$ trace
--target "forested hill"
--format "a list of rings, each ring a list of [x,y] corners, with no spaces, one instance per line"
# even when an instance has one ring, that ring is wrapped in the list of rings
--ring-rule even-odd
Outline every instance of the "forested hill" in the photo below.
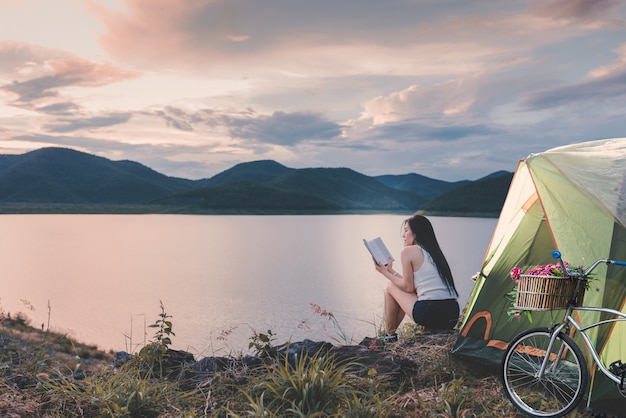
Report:
[[[65,148],[44,148],[19,155],[0,155],[0,213],[205,213],[209,214],[226,213],[252,214],[257,213],[339,213],[412,212],[422,210],[433,214],[450,212],[463,216],[498,216],[512,176],[510,172],[499,172],[475,181],[446,182],[411,173],[404,175],[367,176],[348,168],[315,168],[293,169],[274,161],[266,160],[238,164],[210,178],[196,180],[168,177],[134,161],[116,161]],[[476,196],[481,196],[482,204],[476,204]],[[470,193],[475,199],[468,199]]]
[[[114,203],[118,204],[141,203],[183,191],[194,187],[194,181],[168,177],[136,162],[130,161],[113,161],[100,157],[64,148],[44,148],[21,155],[0,155],[0,203],[70,203],[75,204]]]

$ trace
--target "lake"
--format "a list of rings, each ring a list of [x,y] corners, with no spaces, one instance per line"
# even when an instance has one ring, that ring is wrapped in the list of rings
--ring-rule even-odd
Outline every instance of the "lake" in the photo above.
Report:
[[[382,323],[382,296],[385,280],[375,269],[362,240],[380,236],[397,259],[401,248],[401,223],[408,215],[375,214],[371,215],[268,216],[118,215],[0,215],[0,262],[2,277],[0,308],[7,314],[24,313],[35,327],[42,326],[107,350],[134,352],[153,337],[156,329],[148,327],[159,318],[161,301],[173,324],[173,348],[186,350],[199,357],[247,352],[253,333],[275,333],[275,344],[307,338],[338,343],[357,343],[367,336],[373,336]],[[463,307],[474,287],[470,277],[479,270],[498,219],[439,217],[429,217],[452,269]],[[332,314],[335,321],[315,310],[315,306]]]

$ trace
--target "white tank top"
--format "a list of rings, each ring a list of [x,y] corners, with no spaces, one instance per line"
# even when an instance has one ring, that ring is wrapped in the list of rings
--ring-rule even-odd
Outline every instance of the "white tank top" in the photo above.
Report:
[[[413,273],[414,279],[414,284],[418,298],[418,300],[432,300],[455,299],[455,296],[448,289],[444,281],[440,276],[436,266],[429,253],[422,248],[420,248],[424,256],[424,261],[421,267]]]

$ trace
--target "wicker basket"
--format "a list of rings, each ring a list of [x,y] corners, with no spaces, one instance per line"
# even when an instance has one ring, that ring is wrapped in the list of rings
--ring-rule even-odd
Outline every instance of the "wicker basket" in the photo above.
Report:
[[[576,286],[576,279],[566,277],[538,275],[528,275],[522,274],[519,278],[518,287],[515,305],[515,309],[524,310],[539,311],[560,309],[564,309],[568,307],[568,303]],[[584,286],[580,286],[576,296],[576,306],[581,306],[584,295]]]

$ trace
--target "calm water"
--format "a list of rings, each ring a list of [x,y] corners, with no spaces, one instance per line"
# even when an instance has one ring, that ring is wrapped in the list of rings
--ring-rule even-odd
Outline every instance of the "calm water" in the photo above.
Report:
[[[54,330],[105,349],[133,351],[154,337],[154,329],[147,327],[158,319],[161,300],[173,323],[173,347],[202,356],[246,352],[253,332],[277,334],[275,343],[305,339],[346,342],[340,332],[356,342],[375,333],[382,320],[382,292],[385,282],[375,269],[361,239],[381,236],[397,259],[402,244],[400,226],[405,215],[266,216],[111,215],[1,215],[0,220],[0,262],[1,274],[0,307],[6,313],[23,312],[35,327],[44,324]],[[471,275],[478,271],[496,223],[496,219],[430,217],[442,247],[448,258],[464,305],[472,289]],[[337,324],[312,310],[313,303],[336,316]]]

